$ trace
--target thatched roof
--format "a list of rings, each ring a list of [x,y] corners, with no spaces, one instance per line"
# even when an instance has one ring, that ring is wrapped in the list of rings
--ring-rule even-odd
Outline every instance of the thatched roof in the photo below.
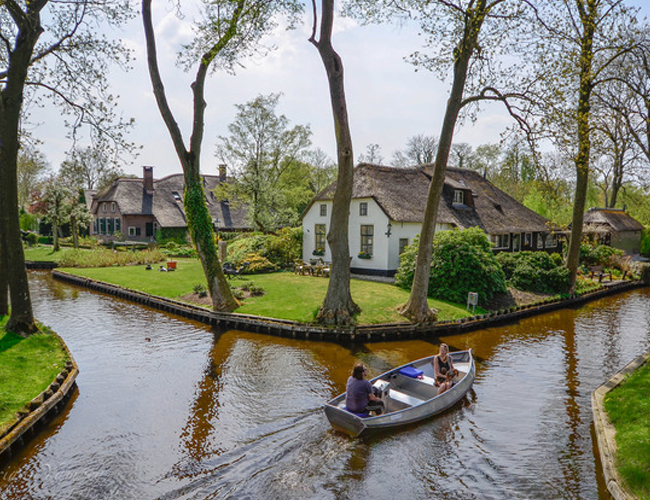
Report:
[[[619,232],[628,231],[640,231],[644,229],[643,225],[625,212],[623,209],[605,208],[590,208],[584,216],[584,230],[594,232],[600,229],[601,231],[608,230]]]
[[[527,208],[510,196],[493,185],[476,171],[448,167],[438,214],[438,223],[447,223],[460,228],[478,227],[490,234],[501,234],[517,232],[544,232],[550,229],[548,220],[535,212]],[[353,198],[373,198],[393,222],[422,222],[424,215],[430,179],[431,165],[406,168],[361,164],[355,168],[353,186]],[[337,183],[333,183],[316,196],[313,202],[332,199]],[[468,197],[465,204],[453,204],[454,190],[463,190]]]
[[[134,179],[130,178],[118,179],[105,190],[94,198],[93,211],[97,205],[105,201],[115,201],[123,215],[151,215],[155,217],[161,227],[169,228],[187,226],[182,200],[184,192],[184,179],[182,174],[175,174],[153,181],[154,188],[153,193],[147,193],[144,188],[143,179]],[[219,183],[219,176],[203,175],[203,179],[208,208],[213,220],[219,219],[219,227],[226,229],[250,229],[246,221],[246,208],[242,206],[232,207],[228,201],[219,201],[212,192]]]

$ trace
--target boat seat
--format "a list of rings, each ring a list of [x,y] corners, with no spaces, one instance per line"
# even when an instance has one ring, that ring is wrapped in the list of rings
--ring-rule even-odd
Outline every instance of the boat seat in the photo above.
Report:
[[[389,389],[388,394],[390,398],[394,400],[410,406],[414,406],[424,402],[424,400],[418,398],[401,392],[394,389]]]

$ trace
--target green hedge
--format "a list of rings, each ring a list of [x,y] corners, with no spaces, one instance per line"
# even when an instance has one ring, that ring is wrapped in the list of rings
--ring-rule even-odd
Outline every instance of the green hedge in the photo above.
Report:
[[[429,296],[457,303],[466,303],[469,292],[477,292],[479,296],[479,303],[483,304],[497,293],[506,292],[505,276],[492,251],[492,246],[484,232],[476,227],[462,230],[439,231],[434,238],[432,264],[428,292]],[[419,242],[419,236],[405,250],[400,257],[400,266],[396,274],[396,285],[410,290],[413,279]]]
[[[569,285],[569,270],[562,265],[562,259],[558,254],[550,255],[544,252],[522,251],[524,252],[509,253],[503,252],[497,255],[497,260],[501,266],[506,277],[509,286],[526,291],[555,294],[565,292]]]
[[[301,258],[302,238],[302,228],[283,228],[276,234],[264,234],[254,233],[242,234],[236,239],[228,242],[228,251],[227,260],[238,266],[246,262],[251,260],[250,255],[256,255],[265,258],[276,266],[283,267],[289,267],[296,260]]]

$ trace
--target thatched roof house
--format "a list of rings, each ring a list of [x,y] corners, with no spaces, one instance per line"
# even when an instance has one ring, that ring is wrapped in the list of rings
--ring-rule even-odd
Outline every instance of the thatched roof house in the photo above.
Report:
[[[432,167],[428,165],[409,168],[401,168],[364,164],[359,164],[354,173],[350,228],[351,252],[353,256],[352,266],[357,271],[372,265],[374,272],[383,267],[389,275],[397,268],[401,251],[420,231],[425,209]],[[554,228],[547,219],[527,208],[510,196],[493,185],[476,171],[449,167],[447,171],[437,219],[437,230],[460,228],[479,227],[489,235],[497,251],[540,250],[558,251]],[[329,208],[336,186],[335,182],[315,197],[303,216],[303,226],[305,230],[303,257],[309,257],[311,253],[327,249],[322,233],[327,230]],[[371,258],[356,259],[355,253],[370,254]]]
[[[114,239],[118,233],[133,241],[152,241],[159,229],[167,236],[184,236],[187,229],[187,223],[183,205],[184,179],[183,174],[174,174],[157,180],[153,178],[153,167],[143,167],[143,178],[120,178],[92,198],[91,211],[95,219],[92,234],[107,239]],[[225,166],[221,166],[219,175],[202,175],[207,204],[216,229],[220,231],[238,231],[251,229],[246,220],[246,207],[231,207],[230,201],[217,199],[213,191],[221,183],[229,181],[226,175]]]
[[[641,233],[644,229],[643,225],[635,219],[626,213],[624,209],[606,208],[590,208],[584,216],[583,229],[583,235],[596,241],[602,244],[610,245],[615,248],[623,250],[628,254],[638,254],[640,250]]]

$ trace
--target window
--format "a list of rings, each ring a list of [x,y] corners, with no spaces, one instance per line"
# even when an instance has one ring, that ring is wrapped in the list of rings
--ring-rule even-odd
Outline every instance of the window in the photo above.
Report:
[[[368,203],[366,202],[361,202],[359,205],[359,215],[362,216],[367,216],[368,214]]]
[[[121,232],[121,219],[119,218],[115,218],[114,220],[115,228],[115,232]]]
[[[557,245],[557,240],[556,236],[552,234],[547,234],[549,235],[546,235],[545,247],[548,248],[555,248]]]
[[[179,202],[181,201],[181,197],[178,192],[174,191],[172,193],[174,200]]]
[[[374,225],[361,225],[361,238],[360,253],[365,254],[372,257],[373,251]]]
[[[116,210],[116,204],[115,202],[111,202],[111,212],[113,212],[113,214]]]
[[[93,222],[93,234],[98,234],[98,219],[95,219]]]
[[[107,203],[105,202],[103,202],[102,206],[102,210],[103,212],[107,212]]]
[[[524,245],[528,247],[530,247],[532,243],[532,234],[530,233],[525,233],[524,241]]]
[[[326,224],[315,224],[315,245],[314,249],[317,254],[324,255],[326,240]]]
[[[140,236],[141,234],[141,228],[139,227],[135,227],[131,226],[128,228],[128,232],[129,236]]]
[[[325,204],[321,204],[320,207],[320,216],[327,216],[327,205]]]
[[[106,219],[104,218],[100,218],[99,221],[99,234],[106,234]]]
[[[509,234],[502,234],[498,235],[493,235],[491,236],[491,240],[494,244],[494,248],[501,249],[505,248],[509,248],[510,239],[509,238]]]
[[[464,191],[460,190],[454,190],[453,201],[454,204],[464,204]]]
[[[544,234],[540,233],[538,233],[537,236],[537,249],[543,249],[544,247]]]
[[[404,251],[407,246],[408,246],[409,242],[408,238],[400,238],[399,241],[399,255],[401,255]]]

